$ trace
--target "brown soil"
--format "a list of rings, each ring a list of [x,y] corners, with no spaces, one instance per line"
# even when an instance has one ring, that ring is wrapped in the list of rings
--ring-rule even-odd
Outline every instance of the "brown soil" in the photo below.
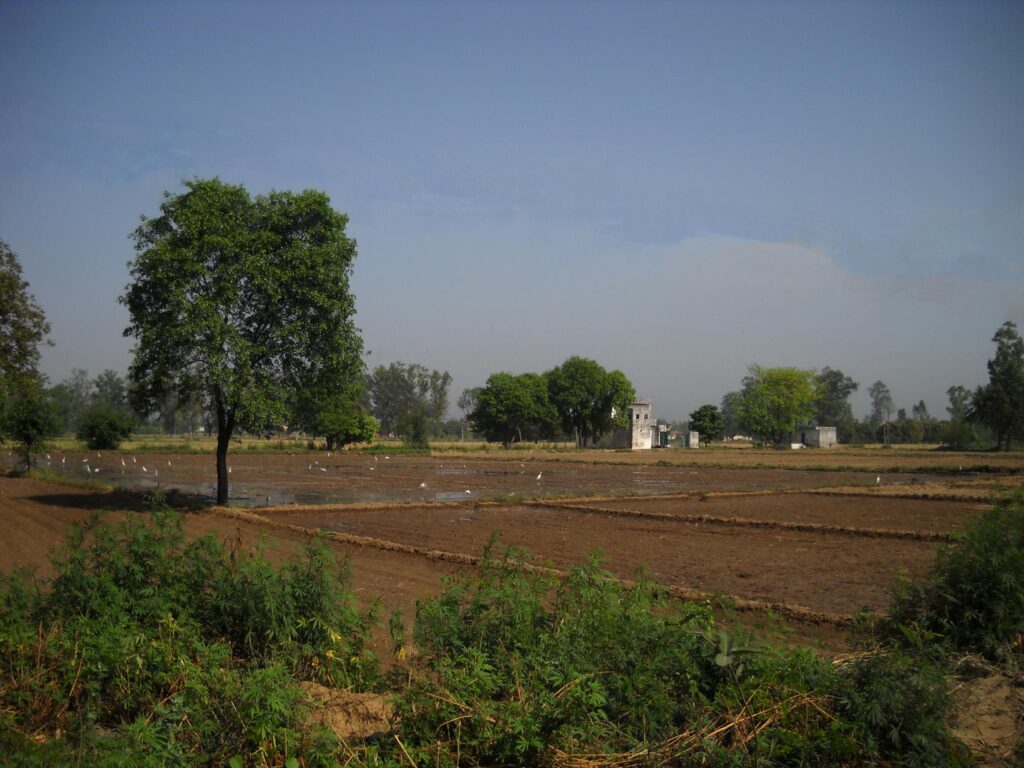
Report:
[[[673,498],[639,498],[600,500],[573,500],[573,505],[656,515],[687,517],[705,516],[723,518],[741,518],[749,520],[879,530],[926,532],[943,534],[964,529],[968,521],[989,506],[981,503],[862,495],[759,494],[744,496],[722,496]]]
[[[970,747],[982,768],[1013,768],[1020,765],[1024,750],[1024,679],[980,663],[968,674],[963,673],[953,692],[954,734]]]
[[[441,501],[456,498],[490,498],[506,496],[594,495],[613,496],[718,491],[746,491],[845,487],[874,488],[876,475],[854,471],[678,466],[653,463],[609,462],[601,457],[631,458],[631,454],[591,452],[534,460],[527,456],[507,458],[397,455],[389,458],[352,452],[299,454],[240,451],[229,455],[231,495],[234,504],[265,506],[286,503],[323,503]],[[40,459],[40,467],[76,479],[88,479],[144,491],[175,488],[211,503],[214,497],[215,463],[211,454],[67,452]],[[881,482],[887,486],[914,484],[924,489],[936,481],[934,476],[897,473],[881,475]]]
[[[53,576],[48,554],[61,544],[69,525],[88,519],[96,511],[115,508],[118,496],[89,489],[77,489],[30,479],[0,478],[0,522],[5,532],[0,538],[0,571],[7,572],[16,567],[34,568],[39,577]],[[330,541],[330,546],[337,556],[350,559],[354,580],[354,588],[366,604],[379,599],[385,612],[398,608],[407,617],[414,615],[416,600],[439,593],[443,576],[465,569],[455,564],[438,563],[400,552],[381,552]],[[297,544],[308,541],[307,535],[285,531],[268,531],[265,526],[209,513],[193,513],[185,515],[185,528],[187,536],[198,537],[208,534],[229,542],[240,539],[244,547],[253,547],[260,539],[268,543],[267,557],[275,562],[289,556]],[[111,520],[121,519],[131,512],[109,512]]]
[[[313,682],[303,682],[299,684],[310,698],[312,709],[308,718],[309,722],[323,724],[343,740],[364,739],[389,730],[393,716],[393,707],[389,704],[385,695],[372,693],[358,693],[342,689],[329,688]]]
[[[888,604],[890,587],[902,571],[919,577],[935,562],[936,542],[857,537],[842,534],[710,525],[669,519],[633,518],[579,510],[517,505],[466,505],[456,506],[409,506],[397,508],[359,509],[340,508],[279,512],[262,511],[265,516],[307,528],[322,529],[434,549],[479,555],[494,532],[499,532],[502,543],[531,550],[533,563],[563,569],[586,560],[595,551],[601,552],[606,567],[621,578],[633,578],[642,570],[658,582],[713,593],[722,593],[748,599],[799,605],[821,612],[850,615],[863,607],[880,610]]]

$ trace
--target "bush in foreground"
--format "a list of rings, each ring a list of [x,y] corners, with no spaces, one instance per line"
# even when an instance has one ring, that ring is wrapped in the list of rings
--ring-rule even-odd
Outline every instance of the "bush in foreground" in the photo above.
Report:
[[[403,746],[417,765],[536,765],[593,762],[610,765],[814,766],[883,764],[934,767],[966,765],[962,752],[943,723],[948,702],[942,670],[896,650],[877,650],[839,666],[808,651],[776,648],[731,635],[716,626],[709,607],[667,599],[654,584],[623,585],[593,562],[573,570],[562,583],[526,570],[514,551],[503,558],[486,557],[476,578],[452,580],[439,598],[420,605],[414,633],[424,667],[398,696]]]
[[[376,662],[366,648],[367,618],[354,611],[346,574],[335,566],[324,544],[316,542],[277,569],[259,554],[227,549],[211,538],[185,543],[180,515],[158,509],[147,524],[132,522],[114,528],[96,519],[74,530],[56,561],[57,575],[49,589],[34,588],[21,574],[5,579],[0,591],[0,750],[20,765],[94,764],[179,765],[269,764],[298,755],[305,765],[327,764],[337,745],[335,737],[304,725],[304,697],[296,681],[311,678],[329,685],[373,685],[377,679]]]
[[[934,573],[925,581],[903,585],[898,592],[892,611],[881,627],[884,632],[898,639],[902,635],[900,627],[915,626],[921,631],[935,634],[954,651],[978,653],[995,660],[1006,657],[1012,644],[1024,634],[1024,490],[1019,490],[1014,496],[999,502],[973,520],[966,532],[955,545],[940,550]]]

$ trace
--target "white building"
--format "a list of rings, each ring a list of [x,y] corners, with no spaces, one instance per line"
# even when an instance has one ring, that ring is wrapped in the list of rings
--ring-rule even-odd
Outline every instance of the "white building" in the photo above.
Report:
[[[837,443],[837,434],[836,427],[832,426],[802,426],[797,429],[793,436],[792,442],[794,446],[805,447],[817,447],[826,448],[835,446]]]

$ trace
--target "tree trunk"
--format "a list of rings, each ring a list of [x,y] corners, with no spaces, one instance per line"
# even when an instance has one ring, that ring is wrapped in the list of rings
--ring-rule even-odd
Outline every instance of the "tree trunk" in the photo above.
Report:
[[[216,405],[218,428],[216,460],[217,468],[217,505],[227,506],[229,502],[229,475],[227,463],[227,455],[234,424],[234,413],[228,414],[224,406],[220,402]]]

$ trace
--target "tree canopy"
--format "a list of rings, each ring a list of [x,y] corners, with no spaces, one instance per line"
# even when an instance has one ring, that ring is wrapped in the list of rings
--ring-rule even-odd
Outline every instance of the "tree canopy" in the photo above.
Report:
[[[17,256],[4,241],[0,241],[0,393],[18,377],[36,374],[40,357],[39,346],[47,342],[50,327],[41,308],[28,290],[29,285],[22,277],[22,270]]]
[[[325,437],[327,450],[331,450],[348,444],[370,442],[379,429],[379,423],[369,412],[365,404],[367,398],[364,382],[359,378],[340,385],[331,381],[312,385],[298,393],[292,421],[309,435]]]
[[[841,371],[826,366],[817,375],[819,393],[815,403],[815,412],[814,419],[819,426],[833,426],[837,428],[837,436],[840,442],[849,442],[856,425],[849,399],[860,385]]]
[[[16,379],[4,402],[0,404],[0,436],[11,440],[24,462],[26,470],[31,468],[32,455],[42,450],[50,438],[58,434],[60,430],[60,422],[44,388],[42,377],[30,374],[21,374]]]
[[[977,388],[972,398],[969,413],[971,420],[988,426],[996,434],[996,448],[1009,450],[1012,439],[1016,436],[1024,437],[1024,341],[1019,334],[1015,323],[1007,321],[997,331],[992,340],[997,346],[995,356],[988,361],[989,383]]]
[[[719,409],[714,404],[705,404],[689,414],[689,429],[699,433],[701,443],[708,443],[721,437],[725,423],[723,416]]]
[[[767,368],[753,363],[748,368],[748,375],[744,378],[739,407],[739,415],[742,426],[759,440],[776,445],[789,442],[795,429],[813,418],[819,394],[819,385],[814,371],[788,367]]]
[[[635,399],[635,391],[629,379],[620,370],[607,371],[594,360],[573,356],[557,367],[546,373],[550,401],[557,411],[565,432],[574,436],[578,447],[586,446],[618,426],[625,426],[628,418],[627,410]]]
[[[243,186],[229,185],[215,178],[188,181],[182,194],[165,193],[158,217],[144,219],[133,235],[136,256],[130,265],[131,281],[121,299],[131,315],[125,335],[135,339],[130,375],[133,401],[142,412],[155,410],[169,394],[184,402],[199,394],[217,419],[217,503],[228,502],[227,450],[235,428],[258,432],[286,422],[291,395],[311,381],[336,381],[340,386],[362,372],[362,341],[353,321],[356,306],[348,285],[357,244],[344,233],[348,217],[332,209],[326,193],[277,191],[252,197]]]
[[[431,370],[422,365],[394,362],[387,366],[377,366],[367,380],[367,388],[372,405],[373,415],[379,420],[381,432],[396,434],[405,438],[421,437],[425,441],[426,433],[437,434],[448,410],[448,390],[453,377],[446,371]],[[425,434],[417,436],[423,430]]]
[[[551,433],[559,417],[548,395],[548,384],[544,377],[535,373],[527,373],[516,375],[508,373],[495,373],[489,377],[484,387],[475,390],[473,409],[468,416],[474,430],[482,433],[488,440],[499,441],[507,448],[516,440],[537,439]]]

